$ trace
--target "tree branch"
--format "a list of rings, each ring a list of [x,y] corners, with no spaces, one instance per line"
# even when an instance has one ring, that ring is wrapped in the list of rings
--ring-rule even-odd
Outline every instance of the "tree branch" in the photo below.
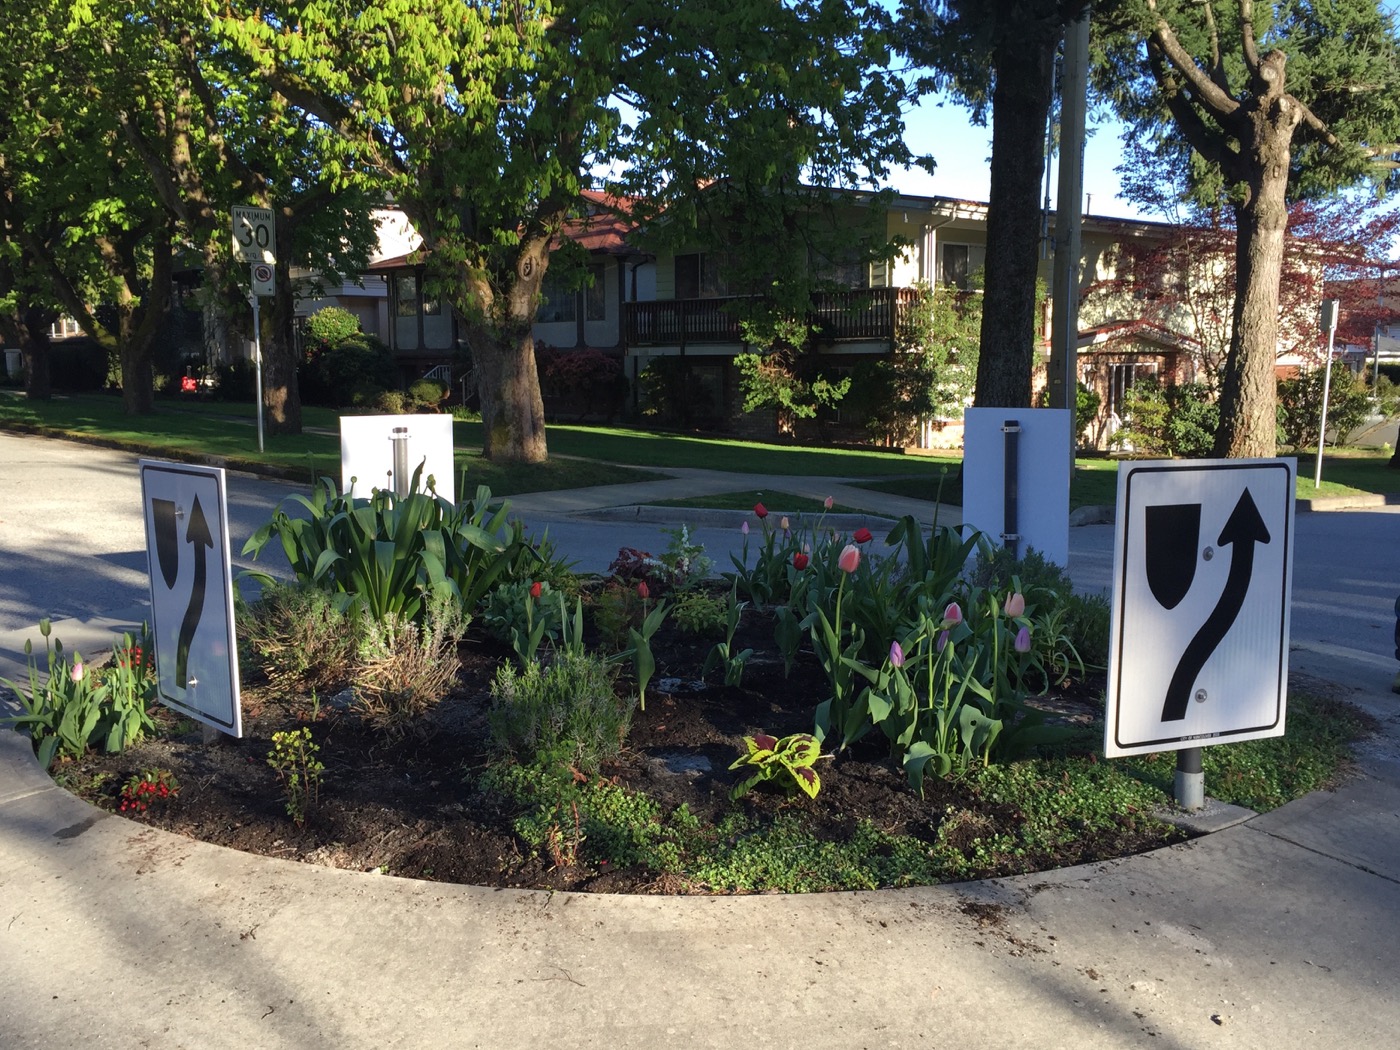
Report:
[[[1188,51],[1182,46],[1171,27],[1158,11],[1156,0],[1147,0],[1148,7],[1154,17],[1154,28],[1149,41],[1155,44],[1165,58],[1180,74],[1194,95],[1197,103],[1223,124],[1229,121],[1240,108],[1240,103],[1214,82],[1212,78],[1202,71]]]

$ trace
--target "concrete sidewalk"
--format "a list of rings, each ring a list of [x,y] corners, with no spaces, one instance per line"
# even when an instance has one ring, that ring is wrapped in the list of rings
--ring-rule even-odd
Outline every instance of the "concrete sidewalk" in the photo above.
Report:
[[[41,774],[23,737],[0,731],[0,1010],[0,1048],[25,1048],[532,1048],[556,1042],[629,1048],[1102,1047],[1265,1048],[1392,1045],[1400,1024],[1400,698],[1389,692],[1390,672],[1318,651],[1293,652],[1291,664],[1304,686],[1336,691],[1379,717],[1384,732],[1361,749],[1358,774],[1343,785],[1181,846],[1104,864],[959,886],[830,895],[685,898],[567,895],[426,883],[254,857],[178,837],[90,808]],[[512,499],[517,512],[535,517],[637,512],[658,489],[623,486]],[[845,499],[835,479],[755,479],[699,470],[667,483],[684,495],[749,489]],[[860,504],[894,517],[908,511],[876,494],[860,489]],[[123,622],[119,616],[93,620],[86,651]],[[68,645],[84,625],[72,621],[55,627]],[[913,500],[921,521],[931,521],[932,505]]]
[[[1385,717],[1386,735],[1364,756],[1359,774],[1340,787],[1185,845],[1105,864],[960,886],[831,895],[715,898],[610,897],[483,889],[419,882],[254,857],[170,835],[93,809],[52,785],[16,734],[0,734],[0,946],[7,977],[0,989],[0,1041],[8,1050],[92,1047],[445,1047],[534,1048],[554,1042],[623,1047],[1105,1047],[1312,1047],[1392,1045],[1400,1021],[1400,782],[1394,697],[1376,687],[1351,697]]]

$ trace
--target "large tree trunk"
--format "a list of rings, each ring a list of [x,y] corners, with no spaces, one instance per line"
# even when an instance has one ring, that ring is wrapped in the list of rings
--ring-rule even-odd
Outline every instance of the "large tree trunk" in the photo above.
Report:
[[[1000,44],[993,55],[997,74],[993,97],[993,135],[982,324],[974,404],[980,407],[1027,407],[1031,404],[1032,376],[1035,361],[1036,297],[1039,256],[1039,240],[1029,234],[1041,226],[1039,195],[1044,162],[1044,137],[1051,96],[1051,73],[1059,35],[1053,34],[1045,38],[1020,38]]]
[[[511,283],[497,302],[482,276],[464,267],[460,274],[469,299],[461,312],[468,317],[473,365],[482,414],[484,456],[495,462],[542,463],[548,459],[543,404],[535,358],[532,331],[538,295],[548,264],[548,237],[529,239],[521,247]]]
[[[18,311],[13,326],[7,325],[6,336],[18,343],[21,353],[25,375],[25,389],[27,398],[35,400],[50,400],[52,395],[51,374],[49,353],[50,343],[49,329],[58,316],[56,311],[30,306],[23,306]]]
[[[118,331],[123,407],[127,414],[149,414],[155,412],[153,359],[154,343],[168,314],[172,298],[172,252],[169,225],[153,234],[151,273],[138,304],[131,286],[136,269],[135,259],[124,258],[126,278],[118,305],[119,317]]]
[[[1274,52],[1265,63],[1272,92],[1250,116],[1253,136],[1246,142],[1249,177],[1244,200],[1236,206],[1236,292],[1230,350],[1221,374],[1220,421],[1213,452],[1217,456],[1235,458],[1273,457],[1277,450],[1276,385],[1279,289],[1287,224],[1287,183],[1292,133],[1299,119],[1298,105],[1283,94],[1283,57]]]

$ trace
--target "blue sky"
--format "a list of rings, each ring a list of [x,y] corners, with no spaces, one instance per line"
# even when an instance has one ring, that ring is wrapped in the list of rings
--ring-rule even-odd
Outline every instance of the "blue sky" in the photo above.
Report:
[[[919,169],[893,174],[888,183],[900,192],[987,201],[989,186],[989,161],[991,150],[991,126],[979,127],[973,124],[967,110],[951,102],[939,106],[936,100],[928,97],[907,117],[906,141],[915,154],[931,154],[937,163],[933,175]],[[1119,179],[1114,169],[1119,162],[1121,126],[1115,124],[1094,124],[1091,116],[1084,168],[1086,211],[1096,215],[1129,218],[1150,216],[1118,198]],[[1051,196],[1053,206],[1058,170],[1052,170]]]

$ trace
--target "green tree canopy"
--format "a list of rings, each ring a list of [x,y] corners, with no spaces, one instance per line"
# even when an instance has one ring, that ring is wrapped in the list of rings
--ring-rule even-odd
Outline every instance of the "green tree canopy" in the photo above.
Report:
[[[864,0],[722,0],[700,5],[655,0],[536,0],[496,5],[449,0],[355,3],[338,0],[288,0],[270,3],[229,2],[210,12],[221,43],[248,57],[254,75],[335,135],[337,150],[325,160],[327,173],[345,182],[365,182],[393,196],[422,235],[429,274],[466,324],[482,408],[488,456],[536,462],[548,454],[531,330],[543,279],[563,224],[582,212],[581,195],[599,166],[611,169],[640,221],[665,214],[672,230],[701,228],[703,188],[724,179],[758,207],[796,189],[800,180],[848,183],[879,178],[889,160],[905,160],[899,113],[903,83],[885,70],[884,14]]]
[[[1236,231],[1236,284],[1229,351],[1222,371],[1221,422],[1214,452],[1231,456],[1273,455],[1276,441],[1274,364],[1279,338],[1279,289],[1290,200],[1328,194],[1368,178],[1380,185],[1394,181],[1400,150],[1400,51],[1393,17],[1374,0],[1293,0],[1257,5],[1246,0],[1129,0],[1101,43],[1095,75],[1097,89],[1110,100],[1149,159],[1187,176],[1186,192],[1196,204],[1232,209]],[[1129,182],[1140,203],[1170,205],[1173,193],[1154,188],[1152,175]]]

